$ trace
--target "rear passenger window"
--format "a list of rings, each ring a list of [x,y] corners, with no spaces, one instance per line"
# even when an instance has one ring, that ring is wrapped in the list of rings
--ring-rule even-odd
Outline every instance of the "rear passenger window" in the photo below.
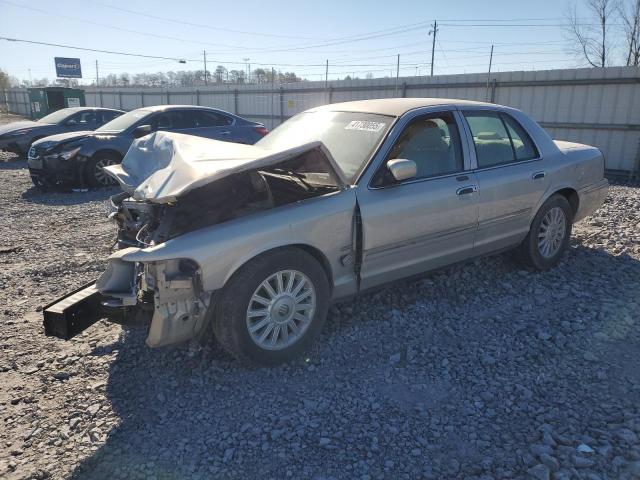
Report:
[[[220,114],[213,112],[203,111],[195,112],[196,127],[209,127],[224,126],[232,124],[232,119],[226,115]]]
[[[526,160],[536,158],[538,157],[538,153],[531,139],[521,126],[512,118],[508,115],[501,115],[507,125],[507,129],[513,143],[517,160]]]
[[[116,118],[122,114],[120,112],[104,111],[102,113],[102,123],[106,123]]]
[[[491,112],[481,111],[483,112],[468,112],[464,114],[472,133],[479,168],[484,168],[516,161],[531,159],[537,157],[537,152],[531,140],[522,127],[514,120],[507,115]]]

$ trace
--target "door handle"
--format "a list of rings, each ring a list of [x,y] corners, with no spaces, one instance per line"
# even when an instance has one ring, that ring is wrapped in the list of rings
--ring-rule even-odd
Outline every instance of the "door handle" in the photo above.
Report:
[[[457,189],[456,193],[458,196],[471,194],[478,191],[478,186],[476,185],[471,185],[463,187]]]
[[[219,133],[222,135],[228,135],[232,133],[229,131],[224,131]]]
[[[547,174],[543,171],[538,171],[540,172],[537,172],[532,175],[532,179],[535,180],[541,179],[545,177],[546,175]]]

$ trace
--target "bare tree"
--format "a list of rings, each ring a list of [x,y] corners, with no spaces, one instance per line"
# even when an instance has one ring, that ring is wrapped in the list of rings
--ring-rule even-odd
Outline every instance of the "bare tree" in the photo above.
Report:
[[[624,31],[625,35],[625,40],[627,52],[626,66],[638,66],[640,63],[640,0],[631,0],[619,5],[619,13]]]
[[[593,67],[605,67],[611,62],[611,31],[613,27],[613,18],[618,11],[617,0],[582,0],[590,17],[586,18],[579,17],[577,4],[573,4],[567,15],[569,36],[576,42],[575,50],[578,55],[582,57]]]

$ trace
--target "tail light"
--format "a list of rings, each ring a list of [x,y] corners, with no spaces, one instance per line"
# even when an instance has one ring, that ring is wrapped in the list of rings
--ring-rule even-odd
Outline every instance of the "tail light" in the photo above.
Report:
[[[267,135],[269,132],[269,130],[265,127],[261,125],[254,127],[254,130],[258,133],[263,136]]]

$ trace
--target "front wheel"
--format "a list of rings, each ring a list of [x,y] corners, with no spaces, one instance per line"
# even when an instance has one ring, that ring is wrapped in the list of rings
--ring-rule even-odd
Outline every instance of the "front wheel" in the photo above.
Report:
[[[84,179],[86,184],[91,187],[103,187],[116,185],[117,183],[114,178],[104,171],[104,167],[120,163],[120,158],[113,154],[105,153],[103,154],[99,154],[89,160],[86,165],[84,175]]]
[[[239,360],[259,365],[273,365],[288,361],[300,355],[308,349],[321,329],[327,315],[329,299],[329,286],[327,277],[322,267],[314,257],[304,251],[292,248],[279,250],[265,254],[249,262],[236,272],[225,287],[215,309],[213,329],[217,340],[226,350]]]
[[[573,212],[571,207],[566,198],[556,193],[544,203],[534,218],[527,236],[519,248],[520,257],[527,264],[539,270],[547,270],[557,263],[569,245],[572,228]]]

